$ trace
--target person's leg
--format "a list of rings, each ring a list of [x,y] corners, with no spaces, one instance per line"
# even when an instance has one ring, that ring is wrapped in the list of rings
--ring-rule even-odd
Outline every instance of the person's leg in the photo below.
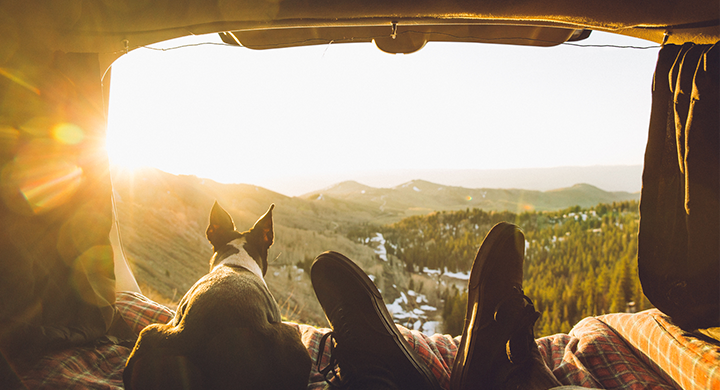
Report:
[[[440,390],[440,385],[435,377],[415,351],[407,342],[394,323],[377,288],[364,272],[348,258],[336,252],[325,252],[317,257],[311,268],[312,284],[318,299],[333,329],[324,340],[333,347],[331,362],[323,372],[329,380],[330,385],[341,384],[352,389],[365,389]]]
[[[468,302],[465,325],[451,375],[451,390],[501,389],[547,389],[561,385],[546,366],[539,353],[534,339],[533,326],[539,315],[535,310],[532,302],[522,291],[524,246],[524,235],[516,225],[501,223],[492,228],[481,245],[472,268],[468,289]]]

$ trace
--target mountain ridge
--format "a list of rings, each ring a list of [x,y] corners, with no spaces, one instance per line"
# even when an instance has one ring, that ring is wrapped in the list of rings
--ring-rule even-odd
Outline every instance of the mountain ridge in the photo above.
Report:
[[[309,224],[316,227],[331,221],[338,223],[391,223],[410,216],[445,210],[462,210],[468,208],[480,208],[486,210],[519,212],[528,211],[552,211],[574,206],[591,207],[601,203],[608,203],[639,199],[640,194],[621,191],[609,192],[590,184],[580,183],[567,187],[543,191],[514,188],[471,188],[443,185],[420,179],[416,179],[388,188],[377,188],[352,180],[343,181],[328,187],[299,196],[292,197],[252,184],[225,184],[192,175],[174,175],[155,169],[142,169],[133,173],[116,170],[113,179],[115,186],[126,189],[124,196],[131,190],[134,198],[144,197],[156,207],[167,207],[171,205],[186,208],[189,202],[195,207],[218,200],[225,207],[234,210],[243,222],[250,223],[272,203],[282,206],[275,213],[286,218],[288,226],[305,229]],[[151,186],[146,185],[150,181],[155,183]]]
[[[480,208],[488,210],[521,212],[526,211],[551,211],[574,206],[589,207],[597,204],[639,199],[639,194],[622,191],[608,192],[588,183],[579,183],[572,186],[545,191],[530,190],[513,188],[508,189],[488,188],[469,188],[457,186],[447,186],[420,179],[415,179],[390,188],[376,188],[354,181],[344,181],[332,186],[300,196],[299,198],[311,201],[319,201],[331,199],[338,199],[365,205],[369,208],[375,207],[384,212],[389,212],[408,216],[444,210],[461,210],[467,208]]]
[[[398,189],[405,188],[411,185],[416,186],[415,184],[436,186],[446,188],[462,188],[474,190],[479,189],[493,189],[533,191],[542,192],[555,192],[577,188],[592,188],[603,192],[615,194],[635,194],[639,195],[639,191],[632,192],[628,191],[611,191],[605,190],[595,185],[583,182],[576,183],[569,186],[556,188],[545,190],[536,190],[519,187],[505,187],[501,188],[493,187],[468,187],[452,185],[445,185],[422,179],[414,179],[394,186],[386,187],[378,187],[367,185],[355,180],[347,180],[296,196],[297,197],[304,198],[321,193],[330,192],[334,193],[341,192],[349,192],[355,188],[362,190],[375,190]]]
[[[376,171],[337,172],[308,176],[302,174],[282,175],[267,178],[256,184],[290,196],[302,196],[347,180],[353,180],[363,184],[379,188],[391,188],[414,179],[419,178],[432,182],[450,186],[461,186],[473,188],[518,188],[544,191],[572,186],[577,183],[585,182],[608,191],[625,191],[633,193],[641,190],[643,165],[639,164],[626,165],[561,166],[557,167],[535,168],[473,169],[387,169]]]

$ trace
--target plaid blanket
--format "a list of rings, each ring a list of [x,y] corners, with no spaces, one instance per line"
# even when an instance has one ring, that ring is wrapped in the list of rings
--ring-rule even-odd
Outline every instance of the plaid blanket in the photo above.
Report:
[[[720,389],[720,347],[694,335],[683,332],[656,309],[634,314],[613,314],[583,319],[568,335],[560,334],[537,339],[539,349],[546,362],[561,383],[585,387],[611,389]],[[19,375],[25,387],[31,389],[123,389],[122,372],[131,348],[102,339],[89,346],[62,351],[46,356],[32,369]],[[425,335],[417,331],[399,327],[402,333],[436,376],[444,389],[449,389],[450,370],[460,340],[446,335]],[[137,332],[152,323],[165,323],[173,316],[173,312],[141,295],[132,293],[118,293],[116,306],[127,323]],[[325,385],[323,376],[317,372],[315,360],[319,355],[323,366],[329,361],[329,345],[320,355],[318,350],[320,338],[330,330],[298,324],[291,324],[296,327],[314,362],[307,389],[320,389]]]
[[[688,333],[673,324],[669,317],[657,310],[649,310],[638,315],[628,314],[615,314],[602,316],[598,319],[616,330],[643,362],[653,369],[658,374],[673,381],[676,386],[686,389],[720,389],[720,344],[700,334]]]

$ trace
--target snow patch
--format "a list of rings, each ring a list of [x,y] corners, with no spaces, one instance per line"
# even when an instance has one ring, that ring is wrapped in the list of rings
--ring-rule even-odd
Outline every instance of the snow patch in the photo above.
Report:
[[[426,267],[423,268],[423,273],[424,273],[431,276],[436,275],[441,275],[443,271],[435,269],[430,269]]]
[[[428,336],[432,336],[432,335],[440,333],[440,322],[438,321],[428,321],[423,324],[422,329],[419,329],[422,333]]]
[[[413,330],[417,330],[429,336],[439,332],[440,325],[440,321],[429,321],[428,318],[435,315],[437,308],[428,304],[425,296],[411,290],[406,293],[402,292],[400,297],[396,299],[390,304],[386,304],[388,311],[391,315],[394,322]],[[408,305],[409,300],[407,298],[408,295],[418,297],[418,302],[424,302],[420,305],[414,304]]]
[[[386,241],[381,233],[377,232],[375,237],[373,237],[369,240],[375,244],[374,252],[380,257],[380,259],[387,262],[388,260],[387,255],[387,251],[385,245]]]
[[[391,315],[393,318],[397,318],[397,315],[403,313],[404,311],[400,303],[403,299],[399,298],[394,301],[394,302],[390,304],[386,304],[388,311]]]
[[[457,279],[462,280],[469,280],[470,274],[470,272],[449,272],[445,269],[444,275],[448,277]]]

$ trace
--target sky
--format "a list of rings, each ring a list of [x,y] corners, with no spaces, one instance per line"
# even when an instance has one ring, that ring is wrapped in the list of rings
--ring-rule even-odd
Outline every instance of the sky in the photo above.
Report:
[[[380,51],[372,43],[336,44],[259,51],[222,44],[216,33],[167,41],[148,48],[136,49],[118,59],[112,66],[107,145],[111,163],[129,168],[148,166],[176,174],[190,174],[222,182],[255,184],[293,197],[345,180],[361,178],[364,184],[378,186],[390,172],[468,169],[485,170],[642,164],[650,112],[652,76],[659,49],[559,46],[548,48],[487,44],[429,43],[420,51],[407,55],[391,55]],[[651,42],[594,31],[581,45],[613,45],[656,46]]]

